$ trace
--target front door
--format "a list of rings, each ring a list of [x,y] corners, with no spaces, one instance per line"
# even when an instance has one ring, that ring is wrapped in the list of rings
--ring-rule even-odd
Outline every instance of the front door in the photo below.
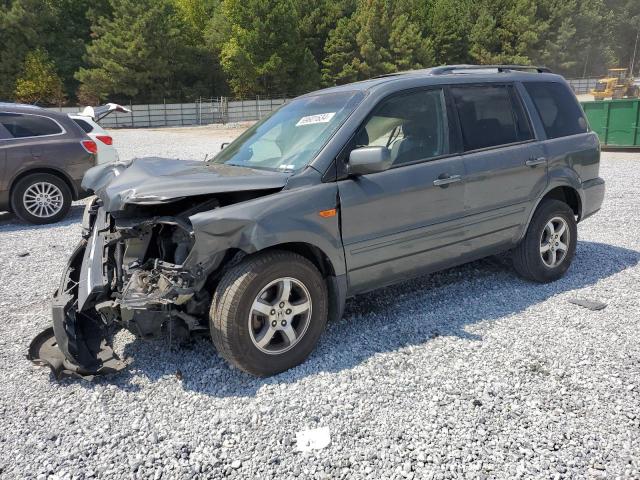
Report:
[[[464,237],[464,167],[461,157],[451,153],[450,134],[443,89],[435,88],[396,95],[384,100],[373,112],[352,143],[352,148],[367,146],[384,146],[389,149],[393,164],[388,171],[344,179],[338,182],[340,200],[342,235],[349,277],[351,293],[369,290],[411,276],[440,268],[455,260],[460,254],[458,244]]]

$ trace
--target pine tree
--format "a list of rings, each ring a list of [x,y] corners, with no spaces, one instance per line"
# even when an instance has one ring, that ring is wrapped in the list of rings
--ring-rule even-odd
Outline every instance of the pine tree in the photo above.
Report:
[[[470,53],[472,58],[477,62],[483,64],[531,64],[531,53],[538,44],[539,38],[540,21],[536,16],[536,0],[485,0],[479,3],[480,12],[476,21],[471,30],[470,37],[471,44]]]
[[[325,56],[323,62],[322,75],[323,83],[327,85],[349,83],[357,80],[359,75],[357,55],[358,47],[355,38],[358,31],[358,25],[354,18],[343,18],[338,21],[336,28],[330,33],[325,46]]]
[[[436,64],[462,64],[470,62],[469,46],[469,34],[472,24],[472,7],[471,0],[434,0],[428,12],[428,21],[430,38],[432,43]]]
[[[164,98],[179,98],[187,92],[195,95],[202,92],[193,91],[201,77],[206,62],[191,43],[190,30],[181,20],[170,0],[111,0],[112,16],[101,17],[93,28],[95,38],[87,48],[90,68],[80,68],[75,77],[81,81],[87,94],[92,93],[103,100],[110,96],[116,99],[134,98],[138,101],[160,101]],[[198,89],[205,90],[205,86]]]
[[[221,49],[221,62],[232,89],[236,95],[243,96],[258,94],[292,94],[304,92],[317,87],[319,80],[318,67],[311,53],[304,43],[298,25],[298,17],[293,0],[225,0],[223,5],[225,15],[231,25],[231,36]]]
[[[320,65],[324,57],[324,50],[326,42],[330,32],[336,27],[339,20],[345,17],[349,17],[355,10],[356,6],[356,0],[295,0],[296,6],[298,13],[300,31],[305,43],[313,55],[317,64]]]
[[[630,67],[633,60],[633,52],[636,51],[634,66],[634,75],[640,70],[640,1],[636,0],[606,0],[606,4],[610,12],[609,17],[611,26],[608,33],[610,34],[611,53],[610,66]]]
[[[37,49],[27,54],[21,75],[17,78],[15,89],[15,99],[20,102],[35,104],[55,104],[60,105],[64,100],[63,84],[56,71],[55,65],[50,59],[47,53],[41,49]]]
[[[418,2],[408,0],[396,2],[391,0],[360,0],[357,9],[350,18],[341,20],[334,31],[330,34],[325,47],[325,58],[323,62],[323,82],[328,85],[343,83],[357,79],[363,79],[382,74],[430,66],[434,60],[431,43],[424,35],[417,18]]]
[[[23,68],[26,57],[29,52],[45,46],[49,41],[51,33],[48,29],[54,30],[55,20],[51,9],[47,3],[36,0],[16,0],[16,1],[0,3],[0,100],[13,98],[16,80]]]

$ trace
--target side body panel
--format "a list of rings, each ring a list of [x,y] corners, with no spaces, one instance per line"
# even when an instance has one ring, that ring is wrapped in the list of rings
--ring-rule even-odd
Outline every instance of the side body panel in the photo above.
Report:
[[[466,234],[464,224],[461,218],[464,214],[464,182],[454,183],[441,187],[432,183],[444,175],[464,177],[464,167],[460,157],[454,156],[391,169],[380,173],[339,181],[339,186],[342,221],[342,235],[348,269],[351,293],[369,290],[411,276],[441,268],[456,260],[461,255],[460,244]]]
[[[527,222],[530,207],[545,189],[547,182],[547,167],[545,163],[531,166],[526,165],[529,160],[544,159],[544,151],[540,142],[530,142],[463,155],[467,172],[465,198],[465,210],[469,228],[473,233],[465,244],[469,250],[504,247],[509,248],[517,240],[519,231]]]
[[[249,254],[280,244],[291,243],[303,243],[317,248],[325,255],[331,264],[336,276],[345,275],[345,263],[339,228],[339,216],[321,217],[319,211],[337,208],[337,183],[318,183],[314,185],[302,186],[240,203],[197,214],[190,217],[195,232],[195,244],[185,263],[187,267],[198,266],[204,269],[216,268],[215,262],[219,262],[222,258],[218,254],[223,254],[230,249],[237,249]]]
[[[546,194],[557,187],[569,187],[578,193],[580,202],[578,220],[584,219],[600,209],[604,194],[604,181],[598,176],[600,153],[598,138],[594,132],[549,140],[543,143],[544,153],[548,160],[549,180],[547,186],[534,202],[530,203],[527,213],[528,221],[522,227],[517,236],[518,241],[525,235],[528,224],[537,207]]]

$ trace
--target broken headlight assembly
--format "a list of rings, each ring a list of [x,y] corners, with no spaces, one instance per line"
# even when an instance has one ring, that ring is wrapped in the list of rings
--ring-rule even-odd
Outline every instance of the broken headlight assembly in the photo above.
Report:
[[[164,329],[169,329],[171,342],[183,342],[194,332],[207,331],[206,323],[200,321],[205,315],[211,299],[203,287],[207,277],[200,267],[186,267],[189,255],[194,245],[194,234],[186,214],[140,217],[134,212],[118,212],[112,215],[103,210],[98,200],[87,206],[83,220],[83,238],[69,261],[60,286],[54,295],[53,310],[54,326],[34,339],[28,354],[34,362],[50,366],[57,377],[70,375],[86,377],[120,370],[126,366],[112,351],[109,340],[116,331],[124,327],[142,339],[156,336]]]

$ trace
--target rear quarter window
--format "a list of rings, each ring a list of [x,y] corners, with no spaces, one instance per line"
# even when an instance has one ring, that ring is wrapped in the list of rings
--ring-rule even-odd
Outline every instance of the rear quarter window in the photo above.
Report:
[[[93,131],[94,127],[86,121],[85,120],[73,118],[72,120],[86,133],[89,133]]]
[[[63,131],[59,124],[51,119],[38,115],[12,113],[4,112],[0,112],[0,124],[10,133],[13,138],[35,137],[40,136],[61,134]]]
[[[552,139],[588,132],[586,120],[575,97],[569,88],[563,84],[552,82],[524,82],[524,86],[532,100],[542,121],[547,137]]]

